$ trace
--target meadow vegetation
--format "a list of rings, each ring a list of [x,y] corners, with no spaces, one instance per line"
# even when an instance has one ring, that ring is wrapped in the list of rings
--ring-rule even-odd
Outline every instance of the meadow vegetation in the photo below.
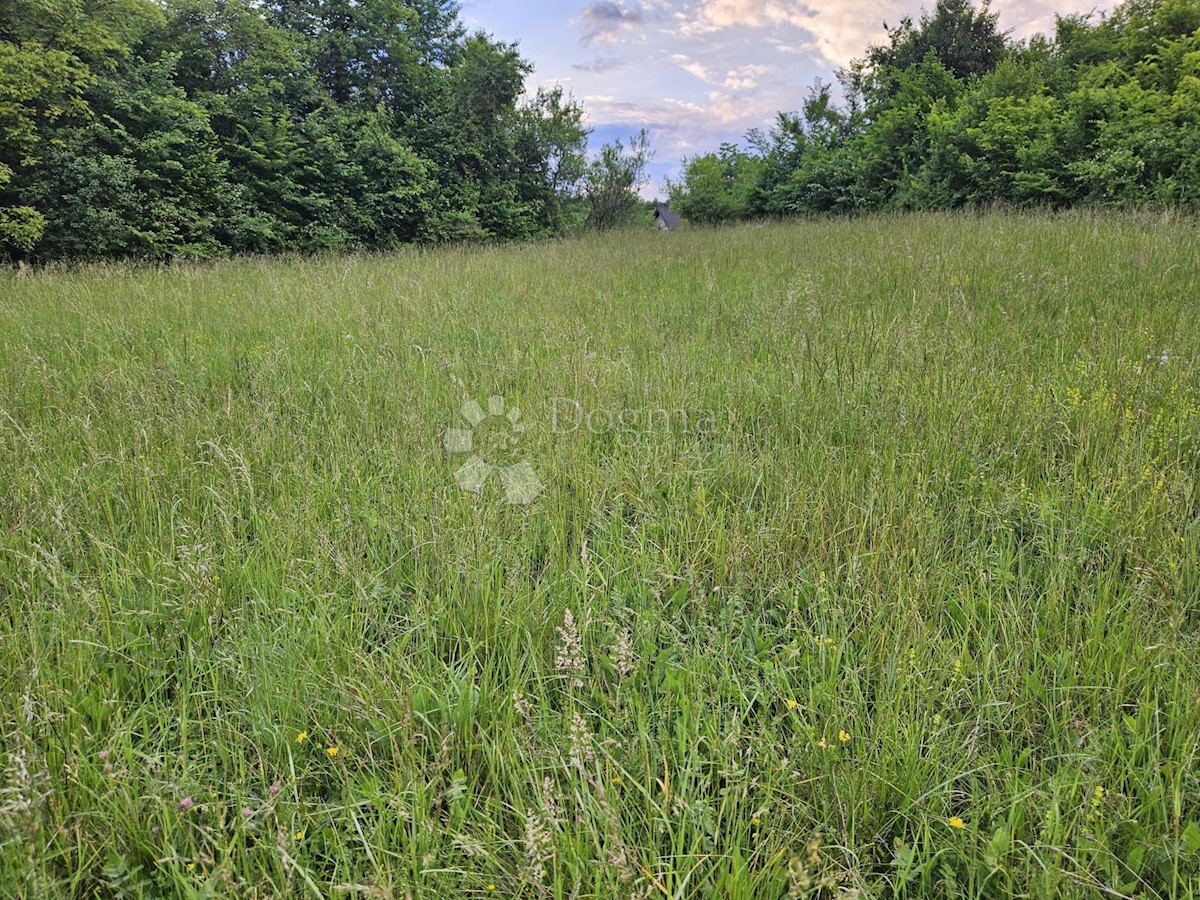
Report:
[[[41,272],[0,286],[0,895],[21,897],[1098,897],[1188,898],[1200,893],[1200,455],[1200,229],[1180,217],[928,214],[650,234],[631,232],[521,246]],[[522,411],[469,428],[494,465],[527,460],[543,488],[529,503],[511,503],[494,472],[477,495],[460,487],[444,435],[464,425],[464,402],[496,411]]]

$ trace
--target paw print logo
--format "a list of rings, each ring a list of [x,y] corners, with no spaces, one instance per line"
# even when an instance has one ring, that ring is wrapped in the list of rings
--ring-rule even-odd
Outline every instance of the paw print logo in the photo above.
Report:
[[[545,488],[528,459],[513,462],[521,434],[525,431],[519,407],[507,407],[502,396],[490,396],[484,406],[474,400],[467,401],[459,408],[458,415],[463,427],[448,428],[443,435],[443,446],[450,455],[471,454],[453,475],[460,488],[480,496],[496,473],[508,504],[529,505],[544,492]]]

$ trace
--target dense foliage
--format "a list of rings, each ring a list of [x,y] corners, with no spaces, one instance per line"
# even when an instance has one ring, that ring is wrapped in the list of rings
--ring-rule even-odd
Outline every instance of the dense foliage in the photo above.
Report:
[[[521,238],[555,232],[586,209],[577,187],[584,175],[586,135],[580,106],[558,91],[541,92],[533,101],[521,101],[529,66],[512,46],[464,30],[452,0],[7,0],[0,8],[0,248],[15,256],[91,258],[209,256],[227,253],[350,247],[386,248],[413,241],[437,242],[458,237]]]
[[[1014,43],[1001,31],[996,15],[965,0],[939,0],[934,10],[889,30],[888,40],[839,75],[846,103],[836,105],[831,85],[816,83],[800,113],[781,113],[769,134],[750,133],[747,149],[730,145],[688,161],[681,181],[671,187],[672,203],[693,222],[713,222],[771,215],[834,211],[949,208],[996,203],[1058,207],[1077,205],[1200,205],[1200,2],[1196,0],[1129,0],[1108,15],[1059,17],[1055,35]]]

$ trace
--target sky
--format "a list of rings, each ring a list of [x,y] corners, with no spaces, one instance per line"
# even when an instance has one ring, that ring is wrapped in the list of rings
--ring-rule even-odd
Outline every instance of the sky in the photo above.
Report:
[[[835,72],[884,37],[884,23],[893,24],[935,1],[909,0],[461,0],[463,21],[470,29],[483,29],[498,40],[518,43],[523,56],[536,66],[527,89],[559,84],[587,109],[592,148],[647,128],[655,155],[643,196],[664,196],[663,180],[678,174],[683,158],[716,149],[722,142],[740,142],[748,129],[769,127],[779,110],[798,110],[815,78],[832,82]],[[1055,14],[1088,12],[1109,5],[1086,0],[993,0],[992,9],[1000,14],[1000,27],[1020,40],[1038,32],[1053,33]]]

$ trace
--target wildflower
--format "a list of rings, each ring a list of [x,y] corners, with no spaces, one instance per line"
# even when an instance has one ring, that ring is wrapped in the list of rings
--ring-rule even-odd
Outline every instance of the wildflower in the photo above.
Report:
[[[821,750],[827,749],[828,745],[827,741],[823,738],[818,741],[817,745]]]
[[[512,695],[512,700],[514,709],[521,717],[527,726],[532,727],[532,707],[529,700],[523,693],[517,691]]]
[[[948,821],[949,826],[956,829],[961,829],[965,828],[965,822],[961,817],[955,816],[951,816]]]
[[[98,756],[101,761],[105,760],[110,756],[109,750],[105,749],[100,751],[99,752]]]
[[[308,731],[302,731],[297,734],[296,741],[298,743],[302,743],[306,741],[308,737]]]
[[[329,746],[326,751],[327,755],[333,758],[337,756],[339,752],[339,748],[335,746]]]
[[[580,713],[573,712],[570,727],[570,739],[571,749],[570,760],[572,764],[582,775],[585,771],[586,767],[594,762],[595,757],[593,747],[594,739],[586,721]]]
[[[809,865],[815,867],[820,863],[820,855],[821,839],[819,834],[815,834],[806,845],[806,849]]]
[[[561,825],[563,821],[558,803],[553,779],[548,777],[543,779],[542,793],[543,797],[542,810],[542,820],[549,825]]]
[[[245,807],[241,810],[243,818],[251,818],[253,815],[253,810],[249,807]]]
[[[186,867],[189,871],[193,871],[196,867],[196,863],[194,862],[189,862]]]
[[[492,892],[496,891],[496,885],[493,883],[489,883],[486,889],[488,892]]]
[[[274,797],[279,795],[282,789],[280,784],[277,782],[271,785],[269,789],[270,796]]]
[[[568,607],[564,613],[563,624],[556,629],[560,642],[556,658],[556,667],[560,674],[573,687],[582,688],[584,684],[581,676],[587,668],[582,645],[571,609]]]
[[[545,879],[547,872],[547,865],[553,855],[553,842],[548,825],[537,812],[529,812],[526,817],[525,826],[525,856],[529,874],[535,880]]]
[[[613,779],[613,784],[619,786],[623,783],[621,776],[615,776]]]
[[[752,826],[757,827],[761,824],[761,818],[758,816],[754,816],[751,820]]]
[[[850,734],[845,730],[843,729],[838,731],[838,738],[840,742],[845,743],[849,742],[851,738]]]
[[[612,656],[613,662],[619,674],[624,678],[629,677],[636,670],[636,663],[630,629],[626,628],[619,633],[616,644],[612,647]]]
[[[941,713],[933,715],[933,723],[935,726],[941,724],[942,718]]]
[[[178,807],[180,812],[185,812],[191,809],[194,805],[194,801],[189,797],[184,797],[179,803]]]
[[[790,710],[795,710],[798,705],[797,701],[793,699],[788,699],[786,702],[787,708]]]

